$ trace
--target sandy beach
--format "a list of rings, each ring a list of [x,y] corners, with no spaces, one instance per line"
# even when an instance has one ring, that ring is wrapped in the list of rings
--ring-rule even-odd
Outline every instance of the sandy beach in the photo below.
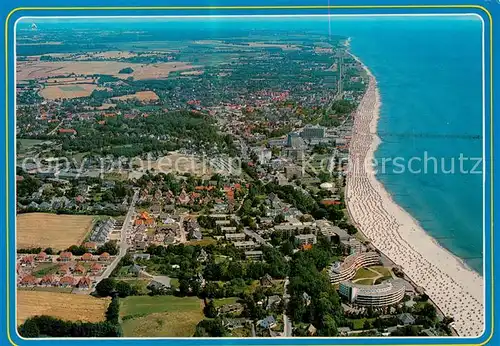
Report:
[[[423,287],[428,295],[444,314],[455,319],[454,328],[461,337],[478,337],[484,332],[484,281],[480,275],[464,266],[459,259],[436,243],[420,226],[416,220],[394,202],[389,194],[377,179],[371,164],[380,140],[376,133],[381,103],[376,81],[370,71],[365,67],[370,79],[368,88],[355,115],[352,140],[350,146],[350,166],[347,179],[346,201],[350,215],[361,232],[371,240],[372,244],[395,263],[401,266],[408,277],[419,286]]]

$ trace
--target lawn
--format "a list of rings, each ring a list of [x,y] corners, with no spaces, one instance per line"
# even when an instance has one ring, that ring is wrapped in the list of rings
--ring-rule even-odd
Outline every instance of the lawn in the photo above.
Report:
[[[58,268],[58,265],[53,263],[40,263],[35,269],[32,273],[35,277],[39,278],[49,274],[53,274],[57,272]]]
[[[366,279],[373,278],[377,277],[377,274],[365,268],[360,268],[356,273],[355,278],[354,276],[353,280],[360,279]]]
[[[364,329],[363,327],[366,320],[370,321],[372,324],[375,319],[375,318],[363,318],[359,319],[348,319],[348,321],[353,323],[353,329],[356,330],[360,330]]]
[[[239,298],[235,297],[228,297],[230,298],[215,299],[213,300],[216,307],[220,307],[227,304],[233,304],[238,302]]]
[[[125,337],[188,337],[194,334],[196,326],[203,318],[202,305],[202,301],[195,297],[186,297],[182,298],[171,296],[131,296],[121,300],[121,305],[120,314],[122,317],[122,326]]]
[[[374,270],[381,274],[384,278],[390,278],[392,277],[391,272],[392,271],[388,268],[380,266],[373,266],[375,267],[370,267],[370,269]]]
[[[200,240],[192,240],[185,243],[185,245],[190,245],[197,246],[195,245],[204,246],[215,245],[217,242],[214,238],[208,237],[206,237]]]
[[[372,279],[360,279],[355,282],[356,284],[365,285],[372,285],[374,284],[374,280]]]

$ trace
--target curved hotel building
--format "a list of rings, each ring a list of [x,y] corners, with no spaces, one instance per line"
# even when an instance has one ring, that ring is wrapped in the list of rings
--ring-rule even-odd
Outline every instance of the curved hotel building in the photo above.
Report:
[[[329,270],[329,274],[331,283],[334,284],[349,280],[355,277],[357,270],[360,268],[373,265],[377,265],[381,263],[380,257],[377,252],[360,252],[362,253],[357,253],[347,256],[343,262],[337,262],[333,263]]]
[[[339,290],[340,295],[346,297],[350,303],[361,306],[381,307],[393,305],[399,302],[403,299],[405,292],[405,284],[403,280],[399,279],[390,279],[377,285],[359,285],[348,281],[340,283]]]

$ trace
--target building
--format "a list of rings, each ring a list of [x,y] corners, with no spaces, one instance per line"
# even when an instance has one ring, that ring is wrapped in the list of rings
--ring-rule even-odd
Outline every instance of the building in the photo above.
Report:
[[[265,274],[260,280],[260,285],[263,287],[272,287],[274,284],[272,278],[269,274]]]
[[[309,124],[305,126],[300,134],[300,136],[306,140],[308,140],[318,138],[324,138],[325,136],[326,128],[322,126],[318,125],[313,125]]]
[[[298,241],[299,245],[300,246],[301,246],[309,244],[316,244],[317,240],[316,235],[312,234],[298,234],[300,235],[296,235],[295,238]]]
[[[230,233],[232,234],[227,234],[225,235],[225,239],[232,242],[240,241],[244,241],[246,238],[246,237],[245,233]]]
[[[250,250],[254,249],[257,245],[255,242],[250,240],[251,241],[240,241],[234,242],[234,246],[239,249],[246,250]]]
[[[251,260],[262,260],[263,258],[263,252],[261,251],[255,250],[257,251],[246,251],[245,254],[245,258]]]
[[[358,306],[375,307],[384,307],[396,304],[403,299],[405,292],[405,285],[403,279],[390,279],[377,285],[364,285],[356,284],[346,281],[340,283],[339,290],[339,294],[347,299],[351,303]]]
[[[62,252],[59,257],[59,260],[63,262],[67,262],[72,260],[72,253],[70,252]]]
[[[328,271],[329,273],[331,283],[335,284],[354,278],[358,269],[363,267],[380,264],[381,262],[380,256],[375,252],[363,252],[347,256],[343,262],[336,262],[332,264]]]
[[[276,326],[276,321],[274,317],[275,316],[268,316],[262,320],[258,321],[257,324],[260,327],[264,329],[268,329],[272,328]]]
[[[316,224],[322,234],[330,240],[334,239],[335,238],[339,239],[339,241],[348,241],[351,237],[346,231],[342,229],[337,226],[334,226],[330,221],[324,220],[318,220],[317,219]]]
[[[342,240],[341,243],[344,250],[344,254],[349,255],[350,255],[363,252],[365,248],[362,243],[358,240],[354,238],[350,238],[349,240]]]
[[[296,179],[302,177],[304,172],[302,167],[297,165],[287,165],[289,166],[285,166],[284,169],[285,177],[288,179]]]
[[[91,277],[82,277],[78,282],[76,286],[78,289],[82,289],[86,290],[91,288],[92,286],[92,280],[89,278]]]
[[[243,305],[239,303],[235,303],[233,304],[226,304],[220,307],[218,311],[220,315],[221,314],[234,314],[239,315],[244,309]]]
[[[398,321],[399,321],[404,325],[411,325],[415,324],[415,318],[409,313],[403,313],[398,316]]]

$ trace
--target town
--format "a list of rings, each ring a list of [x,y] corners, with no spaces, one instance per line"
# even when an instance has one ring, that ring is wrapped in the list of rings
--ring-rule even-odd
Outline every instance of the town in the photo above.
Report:
[[[104,334],[91,336],[162,337],[440,336],[453,335],[453,320],[436,309],[423,288],[416,285],[358,231],[346,208],[345,188],[354,113],[365,92],[368,78],[360,63],[350,54],[348,38],[290,34],[285,41],[269,38],[264,31],[253,40],[237,37],[175,42],[175,49],[95,49],[82,53],[80,48],[65,53],[37,52],[35,44],[20,49],[17,64],[17,290],[19,331],[24,337],[69,336],[63,330],[54,336],[50,326],[64,319],[68,330],[81,322],[105,324]],[[24,30],[19,40],[68,40],[81,35],[76,29],[63,39],[56,31]],[[68,316],[63,300],[80,302],[89,315]],[[110,31],[107,43],[123,34]]]

